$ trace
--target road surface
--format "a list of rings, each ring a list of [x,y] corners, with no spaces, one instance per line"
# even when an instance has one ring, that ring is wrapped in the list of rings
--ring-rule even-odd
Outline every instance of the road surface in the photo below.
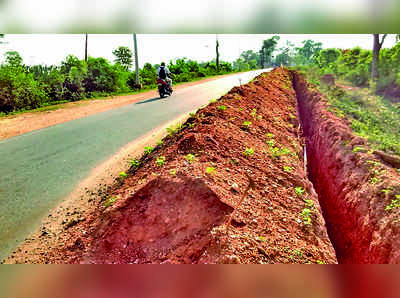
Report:
[[[14,248],[39,226],[42,218],[47,215],[50,210],[58,205],[95,167],[108,159],[122,147],[157,127],[197,108],[223,95],[235,85],[244,84],[263,71],[259,70],[229,76],[216,80],[177,90],[172,96],[164,99],[150,98],[140,102],[31,132],[5,140],[0,142],[0,260],[9,255]]]

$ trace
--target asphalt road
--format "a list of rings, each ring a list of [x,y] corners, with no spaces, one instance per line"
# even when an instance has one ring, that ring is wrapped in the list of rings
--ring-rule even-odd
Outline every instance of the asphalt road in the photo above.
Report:
[[[150,130],[193,110],[224,94],[234,86],[245,83],[263,71],[254,71],[230,76],[216,80],[177,90],[172,96],[163,99],[155,98],[150,98],[140,102],[35,131],[8,139],[0,141],[0,260],[9,255],[14,248],[39,226],[41,219],[76,188],[80,181],[86,178],[95,167],[108,159],[122,147],[150,131]]]

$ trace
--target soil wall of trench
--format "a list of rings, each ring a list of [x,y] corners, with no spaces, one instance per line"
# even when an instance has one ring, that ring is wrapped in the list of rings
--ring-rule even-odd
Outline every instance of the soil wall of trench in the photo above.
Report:
[[[298,100],[299,113],[306,140],[309,176],[318,194],[330,238],[334,246],[339,263],[400,263],[400,208],[386,209],[394,199],[396,194],[400,194],[400,176],[391,165],[386,163],[370,149],[364,139],[354,135],[345,119],[339,118],[327,110],[328,106],[327,102],[313,86],[308,84],[304,77],[293,71],[292,77]]]

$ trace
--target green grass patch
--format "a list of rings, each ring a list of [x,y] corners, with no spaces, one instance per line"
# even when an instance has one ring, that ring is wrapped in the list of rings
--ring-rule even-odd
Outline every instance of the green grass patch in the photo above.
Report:
[[[337,89],[332,89],[326,92],[328,101],[332,108],[339,117],[347,117],[351,122],[351,127],[356,134],[366,139],[370,143],[373,148],[400,155],[400,107],[391,103],[380,96],[374,95],[367,89],[351,91],[347,92],[343,91],[337,91]],[[361,147],[355,147],[352,152],[363,152],[365,149]]]

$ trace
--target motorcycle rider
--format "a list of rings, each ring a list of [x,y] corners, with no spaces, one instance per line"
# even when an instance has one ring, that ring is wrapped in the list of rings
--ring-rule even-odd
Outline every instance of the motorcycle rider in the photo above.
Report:
[[[159,68],[157,70],[157,76],[158,78],[166,80],[168,84],[171,91],[172,91],[172,84],[171,73],[168,68],[165,64],[165,62],[161,62],[161,64]]]

